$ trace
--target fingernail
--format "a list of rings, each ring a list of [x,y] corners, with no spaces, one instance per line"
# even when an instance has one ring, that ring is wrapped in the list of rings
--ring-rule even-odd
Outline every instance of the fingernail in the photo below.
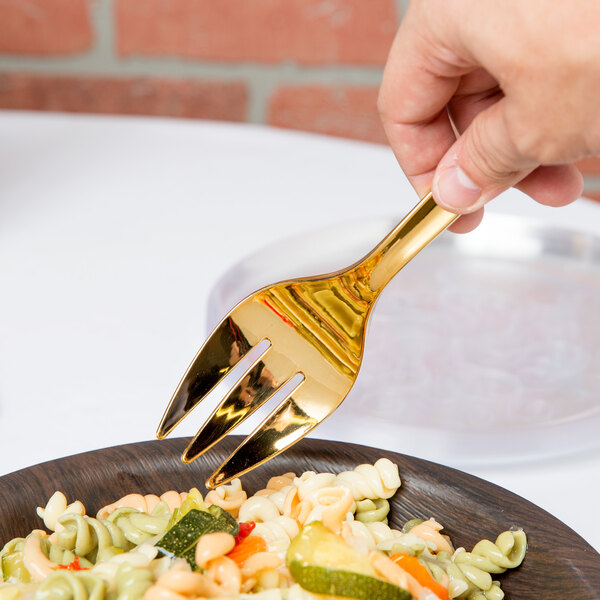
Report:
[[[441,204],[449,208],[462,211],[477,206],[482,194],[481,190],[467,175],[459,166],[455,166],[443,170],[440,174],[435,177],[433,183],[433,188],[434,198]]]

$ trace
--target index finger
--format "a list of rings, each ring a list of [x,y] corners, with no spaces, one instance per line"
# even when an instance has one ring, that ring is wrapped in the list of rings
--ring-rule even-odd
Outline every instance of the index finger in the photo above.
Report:
[[[471,65],[455,65],[436,55],[437,51],[431,32],[432,28],[420,19],[427,18],[427,14],[415,16],[409,8],[392,46],[385,68],[379,95],[378,103],[385,132],[399,164],[420,196],[428,192],[437,164],[457,139],[447,111],[446,106],[458,88],[461,75],[472,69]]]

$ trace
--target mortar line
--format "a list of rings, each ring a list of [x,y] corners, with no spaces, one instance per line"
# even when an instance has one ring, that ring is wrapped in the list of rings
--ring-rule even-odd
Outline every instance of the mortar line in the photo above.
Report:
[[[262,64],[247,62],[187,62],[182,60],[166,58],[132,58],[112,63],[89,61],[90,55],[79,57],[42,59],[27,57],[12,57],[7,59],[5,55],[0,57],[0,71],[9,72],[19,71],[34,74],[56,74],[123,77],[128,76],[183,77],[214,77],[229,80],[250,77],[278,77],[285,83],[299,82],[334,83],[378,84],[384,67],[331,65],[315,66],[296,65],[292,63]]]
[[[403,17],[408,7],[410,0],[395,0],[395,3],[398,16],[399,20]]]
[[[584,175],[584,186],[587,191],[600,191],[600,175]]]
[[[115,51],[115,45],[116,21],[114,18],[114,7],[113,0],[95,0],[96,5],[93,11],[93,24],[97,37],[96,54],[98,59],[107,60],[113,63],[117,58]]]

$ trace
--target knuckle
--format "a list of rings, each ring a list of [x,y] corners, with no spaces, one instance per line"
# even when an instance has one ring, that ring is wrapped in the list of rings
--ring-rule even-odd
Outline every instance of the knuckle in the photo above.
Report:
[[[513,179],[518,172],[518,168],[511,156],[512,152],[492,136],[487,135],[481,120],[475,119],[472,124],[472,128],[471,135],[467,137],[465,148],[466,153],[469,155],[471,161],[479,171],[482,177],[489,182],[496,184],[501,184],[507,180]]]
[[[533,115],[529,118],[515,123],[512,128],[511,135],[516,151],[527,162],[538,165],[545,165],[562,163],[570,160],[570,149],[577,151],[580,145],[579,136],[568,127],[561,127],[558,118],[542,121],[536,120]]]
[[[542,162],[540,159],[540,150],[543,146],[545,136],[538,130],[531,128],[525,129],[518,133],[511,135],[516,151],[516,152],[526,160],[530,162]]]

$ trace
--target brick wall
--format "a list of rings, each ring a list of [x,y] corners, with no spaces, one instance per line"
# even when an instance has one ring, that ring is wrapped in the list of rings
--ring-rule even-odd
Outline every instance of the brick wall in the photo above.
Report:
[[[156,115],[260,123],[376,142],[386,143],[376,109],[377,90],[386,56],[407,0],[27,0],[0,0],[0,108],[102,113]],[[600,199],[600,158],[583,161],[580,166],[586,175],[586,190]]]

